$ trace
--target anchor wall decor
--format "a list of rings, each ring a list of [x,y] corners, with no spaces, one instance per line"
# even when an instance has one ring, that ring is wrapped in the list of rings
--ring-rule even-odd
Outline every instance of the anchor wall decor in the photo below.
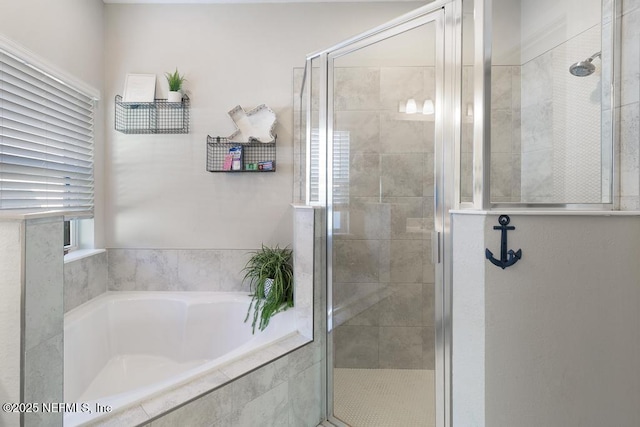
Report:
[[[493,264],[504,269],[515,264],[522,256],[522,250],[520,249],[514,252],[513,250],[507,250],[508,245],[507,242],[507,230],[515,230],[515,226],[507,226],[510,222],[510,217],[507,215],[500,215],[498,221],[501,226],[494,226],[493,230],[501,230],[501,255],[499,260],[494,258],[493,253],[488,249],[485,250],[486,258]]]

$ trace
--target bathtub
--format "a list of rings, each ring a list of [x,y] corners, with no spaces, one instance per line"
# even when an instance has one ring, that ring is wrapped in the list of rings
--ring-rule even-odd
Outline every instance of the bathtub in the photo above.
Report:
[[[80,425],[104,415],[93,410],[97,404],[111,407],[113,412],[180,384],[259,349],[296,331],[294,309],[279,313],[272,319],[265,331],[256,330],[255,336],[251,330],[251,318],[243,323],[251,299],[246,293],[228,292],[108,292],[68,312],[64,320],[64,401],[93,409],[91,413],[81,411],[64,413],[64,427]]]

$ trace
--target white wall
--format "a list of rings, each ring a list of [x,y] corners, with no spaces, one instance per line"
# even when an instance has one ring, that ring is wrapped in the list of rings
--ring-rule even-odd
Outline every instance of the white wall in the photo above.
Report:
[[[521,17],[520,4],[521,0],[493,0],[492,9],[492,65],[520,65],[520,23]],[[463,4],[463,65],[473,65],[475,56],[474,43],[474,13],[475,1],[465,0]]]
[[[54,2],[47,0],[26,0],[20,1],[0,0],[0,29],[4,35],[19,43],[64,70],[100,90],[102,82],[103,4],[101,0],[58,0]]]
[[[478,279],[484,277],[485,262],[482,257],[476,256],[483,253],[484,217],[479,215],[465,217],[461,222],[455,216],[452,225],[453,247],[456,248],[455,254],[462,252],[462,256],[454,258],[453,292],[456,297],[451,301],[454,318],[452,362],[452,381],[456,386],[452,388],[452,399],[454,411],[453,426],[468,427],[483,426],[485,417],[485,376],[478,374],[484,372],[485,360],[485,342],[484,327],[485,323],[484,296],[484,288],[478,284]]]
[[[102,93],[104,63],[103,58],[104,33],[103,4],[102,0],[0,0],[0,34],[33,53],[62,72],[82,81]],[[104,245],[104,231],[101,225],[103,221],[103,156],[104,127],[103,112],[104,99],[98,103],[95,120],[95,182],[96,210],[95,244],[97,248]]]
[[[511,215],[511,224],[517,229],[508,233],[509,249],[522,249],[522,260],[504,271],[484,260],[483,246],[499,254],[500,232],[492,229],[497,223],[497,215],[478,216],[453,215],[456,250],[454,254],[454,360],[453,389],[457,396],[479,383],[484,385],[484,402],[454,399],[454,419],[473,420],[454,424],[464,426],[534,426],[565,427],[614,425],[619,426],[636,426],[640,424],[640,357],[640,334],[637,327],[640,322],[640,266],[636,259],[640,249],[640,216]],[[475,323],[475,334],[469,338],[463,325]],[[478,229],[484,230],[484,244],[478,247]],[[463,366],[476,366],[480,369],[459,371]],[[463,234],[459,230],[476,231]],[[484,348],[475,344],[484,341]],[[477,296],[478,288],[484,297]]]
[[[107,248],[139,248],[242,249],[259,247],[261,243],[286,245],[292,242],[291,203],[293,199],[292,86],[293,68],[303,66],[306,54],[322,49],[418,7],[422,3],[402,2],[370,4],[356,3],[232,5],[106,5],[106,69],[107,129],[113,129],[113,97],[122,93],[125,75],[129,73],[153,73],[158,76],[157,95],[165,97],[167,88],[163,73],[178,68],[188,79],[185,86],[192,100],[190,135],[127,135],[107,130],[106,173]],[[212,174],[205,171],[206,135],[229,135],[235,128],[226,113],[237,104],[251,109],[262,102],[268,104],[278,115],[278,172],[263,174]]]
[[[521,21],[521,0],[494,0],[492,6],[493,31],[492,48],[492,65],[520,65],[520,61],[521,48],[520,43]]]
[[[570,39],[599,23],[601,15],[601,0],[521,0],[521,65],[526,62]],[[574,60],[576,61],[584,59],[580,57]]]
[[[493,65],[520,65],[525,63],[599,23],[601,12],[601,0],[493,0]],[[577,58],[576,61],[584,58]]]

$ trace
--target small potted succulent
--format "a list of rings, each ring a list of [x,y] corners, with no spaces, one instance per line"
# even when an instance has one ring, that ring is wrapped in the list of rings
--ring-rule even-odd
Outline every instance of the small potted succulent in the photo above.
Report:
[[[267,327],[272,316],[293,306],[293,283],[292,250],[287,247],[283,248],[276,246],[272,248],[262,245],[261,249],[254,252],[244,268],[245,275],[243,282],[249,282],[249,287],[252,292],[252,300],[247,312],[245,323],[249,318],[253,308],[252,329],[255,334],[256,324],[261,331]]]
[[[181,93],[183,82],[187,79],[185,79],[184,75],[180,75],[177,68],[174,73],[165,73],[169,86],[168,98],[168,102],[182,102],[182,91]]]

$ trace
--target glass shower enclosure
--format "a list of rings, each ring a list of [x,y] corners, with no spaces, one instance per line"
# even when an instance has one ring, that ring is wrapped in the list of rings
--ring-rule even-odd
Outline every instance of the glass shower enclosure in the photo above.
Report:
[[[302,202],[326,207],[327,329],[327,419],[335,425],[364,426],[444,425],[447,401],[448,350],[445,278],[447,266],[445,252],[449,223],[445,214],[451,207],[453,182],[445,182],[446,165],[453,165],[453,144],[445,147],[444,140],[455,141],[455,96],[444,97],[446,92],[459,91],[460,64],[455,58],[455,21],[461,17],[461,2],[439,1],[418,9],[364,35],[308,57],[294,121],[301,140],[309,143],[296,146],[296,176],[305,177],[296,182],[294,191]]]
[[[614,209],[618,203],[615,110],[618,98],[616,52],[620,40],[614,17],[618,1],[546,2],[547,10],[534,0],[444,0],[431,3],[339,45],[308,56],[304,72],[299,74],[300,91],[294,116],[298,137],[294,191],[299,202],[326,208],[326,337],[326,418],[335,426],[442,426],[451,425],[451,232],[448,213],[453,209]]]

